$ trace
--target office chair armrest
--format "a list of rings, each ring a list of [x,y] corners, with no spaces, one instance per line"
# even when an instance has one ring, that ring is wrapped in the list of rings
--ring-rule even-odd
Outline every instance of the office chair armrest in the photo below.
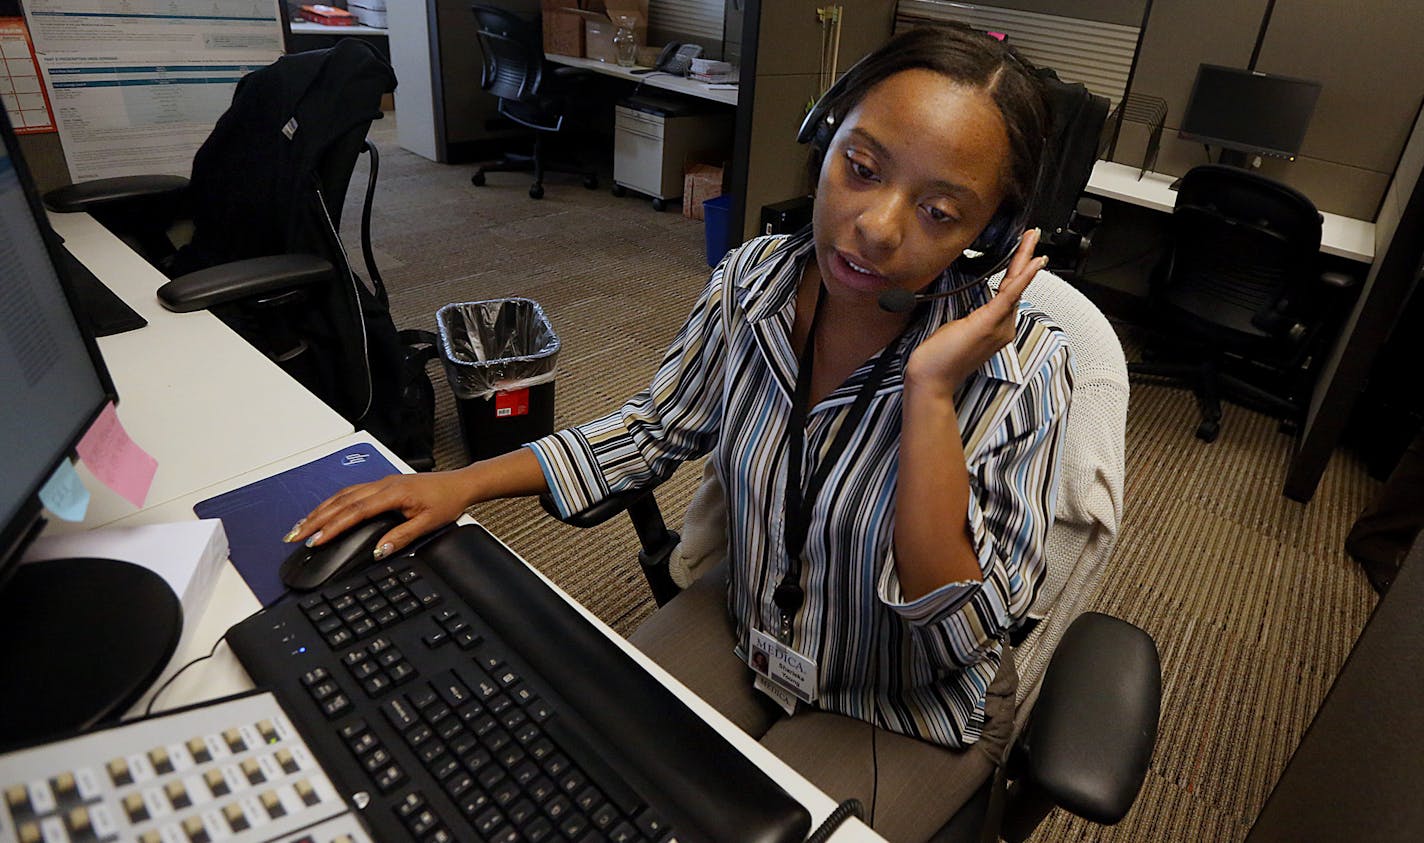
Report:
[[[660,606],[664,605],[681,591],[670,575],[668,559],[681,540],[679,534],[667,528],[660,512],[653,489],[639,489],[615,494],[566,517],[561,515],[549,494],[539,495],[539,501],[546,512],[561,522],[581,528],[598,526],[626,510],[638,536],[641,547],[638,559],[656,602]]]
[[[1088,612],[1078,617],[1063,635],[1048,666],[1023,742],[1028,777],[1059,806],[1096,823],[1111,824],[1121,819],[1131,807],[1143,782],[1155,744],[1161,700],[1161,670],[1157,648],[1151,637],[1130,623],[1100,613]]]
[[[1102,221],[1103,205],[1102,200],[1087,196],[1080,196],[1074,212],[1074,217],[1080,219],[1091,220],[1095,223]]]
[[[179,195],[187,189],[189,181],[186,177],[167,175],[141,175],[93,180],[73,184],[50,191],[43,196],[44,204],[49,210],[62,213],[85,212],[112,203]]]
[[[205,309],[221,304],[268,294],[286,292],[298,287],[329,281],[335,270],[330,262],[314,255],[296,254],[268,256],[237,261],[189,273],[172,280],[160,287],[157,292],[161,304],[170,311],[187,312]]]

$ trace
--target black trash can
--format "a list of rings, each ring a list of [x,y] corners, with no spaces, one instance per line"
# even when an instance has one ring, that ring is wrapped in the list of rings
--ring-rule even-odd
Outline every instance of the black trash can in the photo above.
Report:
[[[538,303],[530,299],[515,298],[448,304],[436,312],[444,368],[455,399],[463,439],[471,462],[500,455],[553,432],[555,381],[555,364],[561,343]]]

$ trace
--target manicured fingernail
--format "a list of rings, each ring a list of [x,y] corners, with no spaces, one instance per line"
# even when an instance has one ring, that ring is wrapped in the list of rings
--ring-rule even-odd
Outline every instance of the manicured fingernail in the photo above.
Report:
[[[319,541],[322,535],[322,531],[318,530],[306,539],[305,546],[309,548],[314,546],[317,541]]]
[[[281,539],[285,544],[294,541],[299,531],[299,527],[294,527]]]
[[[394,548],[392,543],[383,543],[374,550],[373,555],[374,559],[379,560],[392,552]]]

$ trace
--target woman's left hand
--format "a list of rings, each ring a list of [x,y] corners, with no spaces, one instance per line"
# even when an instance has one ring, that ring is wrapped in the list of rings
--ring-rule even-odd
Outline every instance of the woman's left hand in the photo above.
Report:
[[[943,325],[911,353],[905,372],[906,384],[921,390],[931,390],[948,398],[972,372],[1015,338],[1018,305],[1024,291],[1033,278],[1047,263],[1047,257],[1033,258],[1040,235],[1039,229],[1032,229],[1023,236],[996,293],[987,303],[961,318]]]

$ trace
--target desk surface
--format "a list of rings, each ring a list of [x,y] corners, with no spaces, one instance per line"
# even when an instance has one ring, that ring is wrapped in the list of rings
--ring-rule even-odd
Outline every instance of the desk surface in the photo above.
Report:
[[[55,226],[74,254],[151,322],[147,328],[101,341],[101,348],[121,394],[120,416],[129,432],[157,458],[161,466],[146,508],[136,511],[118,498],[108,502],[96,482],[85,482],[94,495],[88,520],[69,529],[86,529],[106,524],[141,525],[194,519],[193,504],[346,447],[375,447],[402,470],[409,470],[393,453],[337,416],[209,314],[169,314],[158,305],[152,293],[163,278],[87,215],[54,215]],[[834,811],[835,802],[701,700],[554,585],[548,583],[584,615],[810,810],[815,824]],[[210,650],[229,628],[258,609],[259,604],[231,563],[223,565],[206,608],[184,646],[163,670],[163,676]],[[214,658],[184,673],[163,693],[160,710],[211,699],[251,688],[252,682],[230,651],[220,646]],[[832,836],[834,841],[870,841],[882,839],[853,819]],[[131,713],[148,704],[146,695]]]
[[[309,21],[294,21],[290,23],[291,31],[294,35],[308,35],[312,34],[331,35],[349,35],[388,36],[388,30],[384,28],[373,27],[359,24],[355,25],[340,25],[332,26]]]
[[[150,323],[143,328],[97,340],[119,395],[118,417],[133,440],[160,463],[147,499],[150,507],[314,445],[351,433],[354,427],[208,312],[173,313],[161,308],[154,291],[168,280],[87,214],[50,214],[52,224],[72,253]],[[75,525],[52,521],[52,532],[94,528],[131,514],[134,506],[95,480],[81,464],[80,469],[92,496],[85,522]]]
[[[1175,177],[1150,171],[1139,178],[1139,168],[1101,160],[1095,164],[1086,189],[1090,193],[1169,213],[1174,209],[1177,195],[1169,186]],[[1323,219],[1321,252],[1371,264],[1374,256],[1374,223],[1322,212]]]
[[[714,89],[707,83],[665,73],[655,72],[640,74],[632,73],[633,69],[593,59],[546,53],[547,60],[567,66],[586,69],[605,75],[635,82],[644,85],[735,106],[738,100],[738,89]]]

